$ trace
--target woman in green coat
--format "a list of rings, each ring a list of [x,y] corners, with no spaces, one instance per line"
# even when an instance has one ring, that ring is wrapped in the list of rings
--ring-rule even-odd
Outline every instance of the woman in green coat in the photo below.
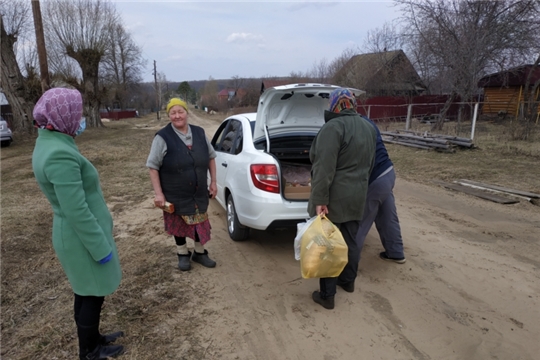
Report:
[[[37,182],[52,206],[53,214],[52,240],[54,249],[74,292],[74,314],[79,341],[79,359],[103,359],[121,354],[124,350],[122,345],[106,346],[124,334],[120,332],[106,335],[99,334],[99,326],[101,309],[105,296],[114,292],[119,285],[121,278],[121,270],[117,251],[113,235],[113,220],[104,199],[96,169],[79,151],[73,139],[84,130],[85,124],[82,115],[82,95],[76,90],[61,88],[53,88],[44,93],[35,106],[33,113],[38,134],[32,160],[33,169]]]

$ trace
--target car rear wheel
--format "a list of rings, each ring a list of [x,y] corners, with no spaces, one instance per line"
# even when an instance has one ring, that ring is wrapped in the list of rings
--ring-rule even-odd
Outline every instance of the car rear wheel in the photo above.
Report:
[[[227,199],[227,205],[226,209],[227,217],[227,226],[229,235],[233,241],[242,241],[247,239],[249,235],[249,228],[242,225],[240,223],[237,216],[235,207],[232,195],[229,195]]]

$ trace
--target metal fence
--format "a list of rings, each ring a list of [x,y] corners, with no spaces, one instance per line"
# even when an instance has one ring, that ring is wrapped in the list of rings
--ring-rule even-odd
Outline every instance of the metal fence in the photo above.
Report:
[[[383,119],[383,120],[404,121],[409,117],[432,119],[436,118],[446,104],[449,99],[449,95],[422,95],[424,96],[406,97],[374,97],[358,103],[358,112],[374,120]],[[482,98],[476,98],[471,102],[462,102],[459,98],[453,100],[446,112],[446,117],[450,119],[456,119],[461,106],[463,114],[472,114],[474,103],[482,102]]]

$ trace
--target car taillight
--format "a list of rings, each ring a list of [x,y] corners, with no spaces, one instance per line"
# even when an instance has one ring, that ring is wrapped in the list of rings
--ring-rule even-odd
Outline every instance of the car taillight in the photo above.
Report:
[[[264,191],[275,193],[279,193],[279,181],[277,169],[276,165],[266,164],[252,164],[250,167],[250,171],[252,180],[255,187]]]

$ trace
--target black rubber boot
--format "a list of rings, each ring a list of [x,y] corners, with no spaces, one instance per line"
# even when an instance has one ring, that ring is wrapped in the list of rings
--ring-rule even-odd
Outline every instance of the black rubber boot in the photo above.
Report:
[[[211,268],[215,267],[216,266],[216,262],[209,258],[207,250],[204,250],[204,253],[198,253],[194,251],[192,259],[193,261],[198,263],[206,267]]]
[[[322,297],[319,291],[314,291],[312,294],[312,298],[314,301],[322,306],[327,309],[334,309],[334,296],[333,296],[326,298],[322,298]]]
[[[87,355],[100,344],[99,324],[88,326],[82,325],[77,322],[77,331],[79,343],[79,359],[87,359]]]
[[[124,336],[124,332],[123,331],[119,331],[117,332],[116,332],[104,335],[101,335],[101,342],[100,340],[101,345],[108,345],[114,342],[119,338]]]
[[[190,252],[187,253],[189,254],[177,254],[179,260],[178,264],[178,268],[182,271],[188,271],[191,269],[191,265],[190,261],[192,253]]]
[[[124,353],[124,347],[121,345],[116,345],[108,346],[98,345],[94,350],[86,355],[83,359],[88,360],[104,360],[110,357],[116,357]]]

